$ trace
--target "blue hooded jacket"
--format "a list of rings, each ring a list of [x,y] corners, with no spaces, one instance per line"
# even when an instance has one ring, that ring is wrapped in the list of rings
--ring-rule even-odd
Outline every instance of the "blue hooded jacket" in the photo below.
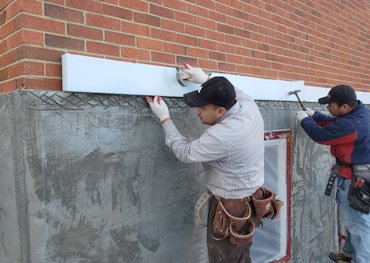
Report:
[[[331,145],[331,154],[338,160],[347,164],[370,164],[370,110],[362,102],[358,101],[358,106],[346,115],[338,118],[326,115],[316,111],[312,117],[309,117],[302,120],[301,125],[311,139],[320,144]],[[339,173],[339,175],[345,178],[352,178],[352,169],[349,167],[342,167]]]

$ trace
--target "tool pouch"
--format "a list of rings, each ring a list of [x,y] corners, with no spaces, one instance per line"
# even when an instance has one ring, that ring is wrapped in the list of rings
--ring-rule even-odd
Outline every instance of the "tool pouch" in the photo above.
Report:
[[[366,181],[360,186],[356,187],[356,181],[357,181],[359,177],[353,176],[351,180],[350,188],[348,192],[348,198],[350,207],[363,213],[368,214],[370,213],[370,183]]]
[[[249,243],[252,241],[255,228],[254,224],[251,218],[251,208],[247,199],[224,199],[217,197],[218,201],[212,225],[213,234],[217,236],[224,237],[230,237],[230,243],[237,245],[244,245]]]
[[[276,193],[275,193],[268,189],[263,187],[260,188],[260,189],[256,191],[257,192],[252,195],[252,200],[256,215],[257,218],[261,219],[266,218],[275,219],[279,214],[281,209],[284,204],[282,201],[275,199]]]

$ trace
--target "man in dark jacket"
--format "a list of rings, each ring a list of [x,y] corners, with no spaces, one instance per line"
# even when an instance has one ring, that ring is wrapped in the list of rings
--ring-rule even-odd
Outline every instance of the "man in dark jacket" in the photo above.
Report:
[[[345,85],[340,85],[331,89],[328,95],[318,100],[319,104],[328,104],[328,110],[332,116],[325,115],[317,111],[315,112],[310,109],[297,112],[297,118],[301,123],[301,125],[310,138],[319,144],[331,145],[331,153],[336,159],[336,163],[332,170],[332,175],[328,183],[326,194],[330,196],[331,185],[337,176],[337,189],[336,199],[338,204],[339,214],[339,218],[345,227],[346,233],[346,241],[343,249],[343,253],[330,253],[329,256],[333,261],[343,263],[347,262],[358,263],[370,263],[370,215],[368,211],[370,200],[370,194],[368,193],[370,188],[370,111],[361,101],[357,100],[355,92],[352,87]],[[357,208],[357,203],[365,207],[365,210]],[[355,198],[355,201],[349,203],[349,196]]]

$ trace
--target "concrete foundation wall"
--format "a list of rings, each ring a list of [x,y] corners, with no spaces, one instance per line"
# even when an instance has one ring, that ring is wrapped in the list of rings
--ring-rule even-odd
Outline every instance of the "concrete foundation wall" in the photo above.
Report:
[[[37,263],[50,262],[66,263],[177,262],[207,262],[205,230],[194,227],[193,208],[200,193],[205,189],[202,169],[200,164],[189,165],[180,163],[165,145],[162,128],[141,97],[65,93],[22,90],[17,92],[0,96],[1,165],[2,169],[0,180],[0,253],[1,263]],[[326,147],[314,144],[295,123],[294,116],[299,104],[293,103],[259,101],[259,106],[264,117],[266,130],[293,129],[292,224],[291,262],[309,263],[314,262],[327,262],[327,252],[337,247],[336,215],[334,201],[323,194],[329,168],[333,161]],[[186,137],[193,139],[200,135],[206,127],[200,124],[192,109],[186,107],[180,99],[166,99],[173,120]]]

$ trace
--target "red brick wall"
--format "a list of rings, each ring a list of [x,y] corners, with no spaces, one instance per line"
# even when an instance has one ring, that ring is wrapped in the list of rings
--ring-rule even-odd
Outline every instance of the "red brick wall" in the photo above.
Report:
[[[350,84],[358,90],[370,90],[370,6],[368,0],[323,0],[319,1],[303,0],[160,0],[143,1],[123,0],[51,0],[47,1],[27,0],[0,0],[0,92],[10,91],[23,87],[37,89],[61,90],[61,55],[67,52],[140,63],[171,66],[187,63],[209,70],[274,79],[304,80],[307,85],[328,87],[343,83]]]

